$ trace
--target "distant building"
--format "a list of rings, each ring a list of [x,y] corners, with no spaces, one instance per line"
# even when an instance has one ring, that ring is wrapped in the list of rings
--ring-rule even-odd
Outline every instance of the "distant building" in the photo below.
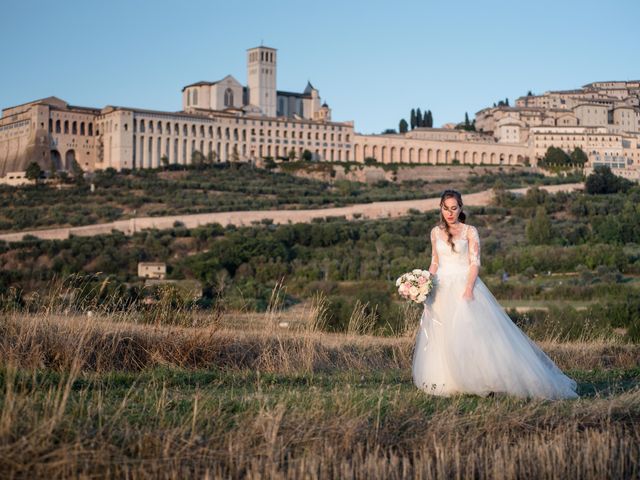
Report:
[[[166,264],[161,262],[139,262],[138,265],[138,277],[142,278],[153,279],[157,279],[162,280],[166,278]]]
[[[13,186],[28,185],[32,185],[34,182],[26,177],[26,171],[20,171],[18,172],[8,172],[5,177],[0,177],[0,184],[3,184]]]
[[[550,145],[565,149],[581,148],[589,158],[588,169],[596,162],[613,164],[629,178],[640,179],[640,81],[611,81],[590,83],[579,89],[546,92],[517,98],[514,107],[502,104],[477,111],[475,118],[476,133],[457,130],[455,124],[446,124],[440,129],[418,128],[403,134],[358,134],[352,121],[334,122],[327,102],[322,102],[317,89],[309,81],[302,92],[277,90],[277,49],[261,46],[246,50],[247,85],[243,85],[232,75],[213,81],[200,81],[182,87],[182,110],[177,113],[118,106],[98,108],[74,106],[54,96],[3,109],[0,121],[0,183],[11,183],[13,172],[25,171],[29,163],[36,161],[44,171],[71,170],[76,163],[85,171],[157,168],[166,164],[188,165],[195,161],[222,162],[248,161],[257,162],[265,158],[301,158],[306,150],[318,161],[362,161],[371,157],[382,163],[536,165]]]

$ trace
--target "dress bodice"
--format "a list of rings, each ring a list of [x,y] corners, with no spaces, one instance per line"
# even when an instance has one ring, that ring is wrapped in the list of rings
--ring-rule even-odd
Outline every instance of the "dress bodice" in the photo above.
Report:
[[[467,272],[470,265],[475,265],[480,266],[480,256],[479,241],[477,231],[473,226],[463,224],[462,228],[459,234],[453,237],[454,249],[448,241],[446,230],[438,226],[434,227],[431,232],[432,250],[432,264],[436,263],[438,267],[437,274],[458,273],[463,273]]]

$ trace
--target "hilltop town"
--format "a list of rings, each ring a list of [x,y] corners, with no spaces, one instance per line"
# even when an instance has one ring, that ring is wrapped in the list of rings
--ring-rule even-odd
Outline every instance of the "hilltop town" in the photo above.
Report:
[[[318,90],[309,81],[302,92],[277,91],[277,50],[264,46],[247,49],[247,85],[243,85],[231,74],[217,81],[201,81],[182,87],[182,110],[177,112],[159,111],[111,105],[102,108],[76,106],[54,96],[3,109],[0,121],[0,183],[17,184],[25,182],[25,169],[35,161],[44,172],[70,171],[75,167],[87,172],[112,168],[116,170],[156,168],[173,164],[188,165],[199,159],[211,162],[260,162],[267,158],[300,159],[320,161],[363,162],[367,159],[383,163],[505,165],[537,166],[552,146],[570,154],[580,150],[586,159],[579,165],[588,171],[599,165],[608,165],[617,175],[636,180],[640,179],[640,81],[617,81],[595,82],[574,90],[550,91],[537,96],[531,93],[517,99],[513,106],[504,101],[475,113],[474,129],[417,127],[403,133],[359,134],[353,121],[333,121],[330,105],[322,101]]]

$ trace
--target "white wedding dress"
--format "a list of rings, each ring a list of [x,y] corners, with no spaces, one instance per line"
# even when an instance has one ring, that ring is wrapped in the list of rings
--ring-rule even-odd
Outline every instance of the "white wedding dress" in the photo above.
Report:
[[[475,281],[472,301],[462,298],[470,266],[480,266],[480,246],[477,231],[474,227],[463,224],[459,237],[454,239],[455,252],[448,242],[445,230],[437,226],[431,231],[432,255],[432,266],[437,266],[436,285],[426,300],[416,340],[412,372],[415,385],[430,394],[441,396],[460,394],[474,394],[485,396],[491,393],[550,399],[576,398],[576,382],[564,374],[545,353],[514,324],[479,277]]]

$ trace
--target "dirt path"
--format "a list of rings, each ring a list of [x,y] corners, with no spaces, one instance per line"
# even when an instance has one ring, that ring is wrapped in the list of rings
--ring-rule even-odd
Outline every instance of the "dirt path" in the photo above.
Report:
[[[271,219],[275,224],[288,223],[305,223],[317,218],[333,216],[344,216],[348,219],[359,218],[373,219],[404,216],[412,209],[423,211],[437,210],[439,202],[438,198],[431,199],[378,202],[351,205],[343,207],[300,210],[272,210],[223,212],[155,217],[142,217],[86,226],[24,231],[13,233],[0,234],[0,240],[11,241],[20,241],[26,234],[43,239],[67,239],[69,235],[86,236],[109,234],[114,230],[121,231],[128,235],[144,229],[165,229],[172,228],[176,222],[181,222],[185,227],[190,228],[212,223],[218,223],[224,226],[231,224],[239,226],[246,225],[266,219]],[[492,189],[480,192],[464,195],[465,206],[487,206],[492,198]],[[582,189],[583,183],[546,186],[539,187],[552,193]],[[529,187],[510,190],[516,193],[524,193]]]

